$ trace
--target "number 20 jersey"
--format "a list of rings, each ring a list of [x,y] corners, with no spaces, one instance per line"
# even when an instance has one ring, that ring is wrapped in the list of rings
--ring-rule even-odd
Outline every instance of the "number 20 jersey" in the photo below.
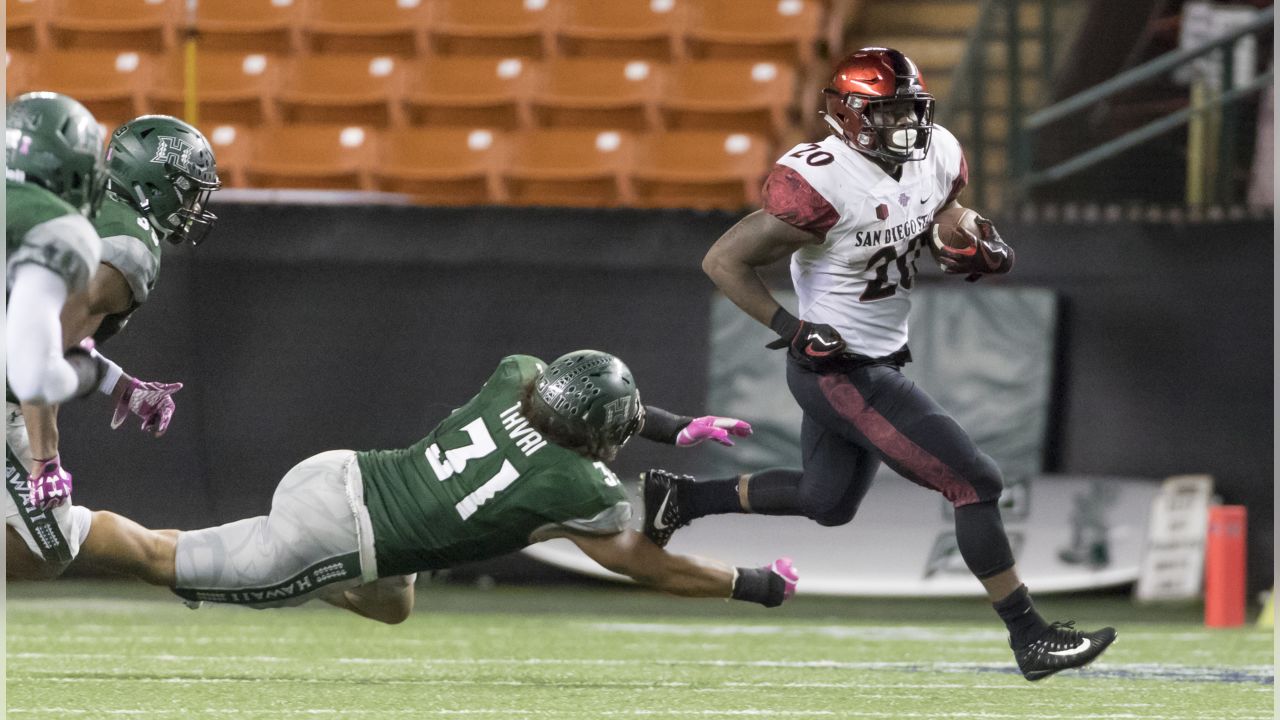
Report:
[[[957,196],[967,182],[967,169],[958,140],[943,127],[935,125],[928,154],[923,160],[903,163],[901,180],[896,180],[879,166],[833,135],[818,143],[800,144],[781,157],[764,184],[763,210],[822,239],[821,243],[804,247],[792,255],[790,270],[799,302],[799,318],[831,325],[843,336],[850,352],[880,358],[901,349],[907,343],[907,321],[918,258],[928,251],[928,231],[935,213]]]
[[[444,568],[505,554],[568,530],[588,534],[613,534],[624,530],[631,518],[630,502],[618,479],[605,465],[543,439],[518,412],[522,393],[544,362],[529,356],[506,356],[477,395],[449,416],[424,438],[407,449],[356,453],[373,531],[379,577]]]

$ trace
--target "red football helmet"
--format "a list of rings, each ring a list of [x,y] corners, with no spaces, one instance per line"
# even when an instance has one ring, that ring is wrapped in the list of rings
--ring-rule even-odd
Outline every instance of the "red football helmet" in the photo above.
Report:
[[[897,164],[926,158],[930,142],[933,123],[934,99],[926,90],[917,65],[897,50],[870,46],[856,51],[837,63],[831,81],[825,89],[826,111],[822,114],[834,134],[861,153]]]

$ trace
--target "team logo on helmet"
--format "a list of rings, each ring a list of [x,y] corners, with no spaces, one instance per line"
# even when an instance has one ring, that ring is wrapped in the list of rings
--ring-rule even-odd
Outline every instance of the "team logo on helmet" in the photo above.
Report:
[[[611,426],[624,423],[630,420],[633,414],[632,405],[633,400],[631,396],[622,397],[610,402],[604,406],[605,414],[605,426]]]
[[[182,139],[170,136],[158,136],[158,143],[155,155],[150,162],[161,164],[171,164],[185,172],[189,172],[191,161],[191,154],[195,149]]]

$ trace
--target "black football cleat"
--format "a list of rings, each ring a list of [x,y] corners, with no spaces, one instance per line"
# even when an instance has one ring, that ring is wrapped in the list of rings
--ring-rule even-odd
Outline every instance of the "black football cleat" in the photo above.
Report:
[[[1088,633],[1074,629],[1074,620],[1064,623],[1054,622],[1038,640],[1013,649],[1019,669],[1027,680],[1036,681],[1046,678],[1062,670],[1084,667],[1101,655],[1116,640],[1116,630],[1110,626]]]
[[[660,547],[665,547],[676,530],[688,524],[692,520],[683,516],[680,501],[680,486],[694,481],[691,476],[674,474],[660,469],[651,469],[641,475],[645,513],[643,528],[643,534]]]

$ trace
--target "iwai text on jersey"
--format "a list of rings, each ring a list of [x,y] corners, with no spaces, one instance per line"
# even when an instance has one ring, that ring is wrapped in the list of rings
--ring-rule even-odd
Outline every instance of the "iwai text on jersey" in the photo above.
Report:
[[[893,227],[882,230],[875,230],[859,231],[855,233],[855,247],[866,247],[906,240],[914,237],[925,231],[931,224],[933,215],[929,214],[920,216]]]
[[[538,432],[529,426],[529,421],[519,414],[520,404],[518,403],[500,414],[503,427],[507,429],[509,437],[513,440],[526,457],[531,455],[546,445],[547,443]]]

